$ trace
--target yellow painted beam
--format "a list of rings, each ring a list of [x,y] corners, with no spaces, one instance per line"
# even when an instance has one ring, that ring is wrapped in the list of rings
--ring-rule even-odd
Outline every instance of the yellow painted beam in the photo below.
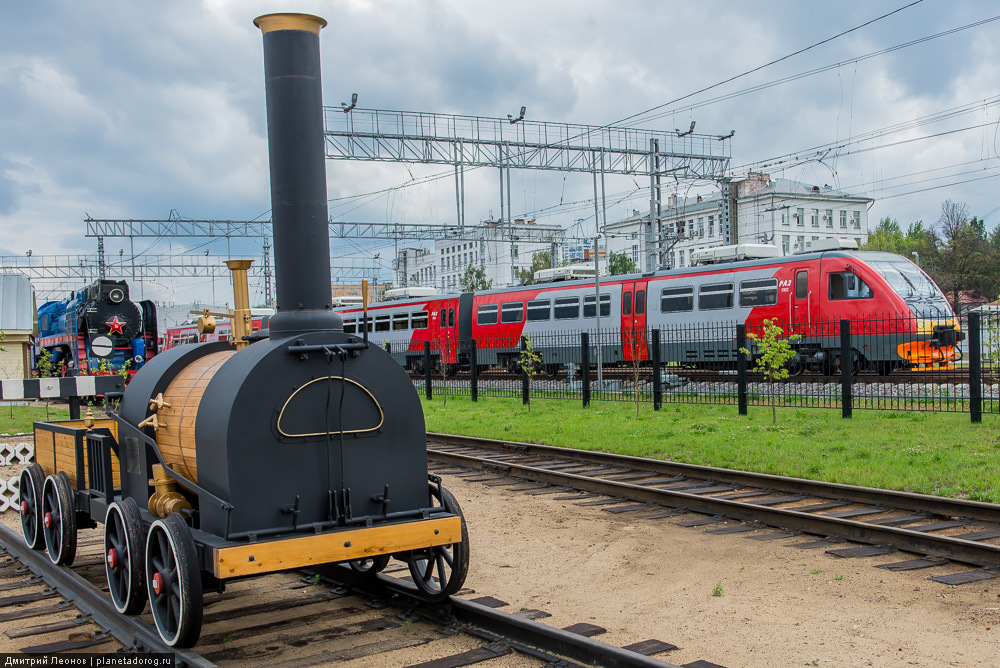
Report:
[[[366,558],[441,545],[461,542],[461,519],[456,516],[350,530],[213,549],[213,574],[220,579],[225,579]]]

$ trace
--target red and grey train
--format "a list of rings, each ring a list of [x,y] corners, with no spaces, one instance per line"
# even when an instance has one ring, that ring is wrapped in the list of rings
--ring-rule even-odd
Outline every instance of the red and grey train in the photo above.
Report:
[[[745,324],[750,332],[760,331],[764,320],[778,321],[788,335],[797,334],[792,371],[811,370],[829,372],[840,366],[840,319],[851,319],[856,345],[853,362],[858,370],[888,371],[926,365],[947,366],[962,356],[957,343],[965,337],[942,291],[915,263],[890,253],[838,249],[789,256],[744,260],[604,278],[600,282],[601,358],[606,365],[649,361],[650,329],[661,329],[661,361],[696,366],[732,366],[736,358],[736,324]],[[594,280],[575,280],[372,304],[367,311],[369,339],[386,348],[409,370],[423,371],[425,342],[430,342],[433,366],[447,372],[468,361],[469,340],[476,340],[478,365],[515,368],[520,337],[528,334],[550,372],[564,364],[581,362],[578,332],[597,329],[596,291]],[[342,309],[346,331],[362,333],[365,328],[362,308]]]

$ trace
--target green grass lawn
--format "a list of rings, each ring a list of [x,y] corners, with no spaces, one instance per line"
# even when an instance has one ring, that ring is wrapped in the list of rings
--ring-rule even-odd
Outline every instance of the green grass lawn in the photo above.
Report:
[[[25,406],[16,406],[9,404],[2,404],[0,408],[0,433],[7,433],[12,434],[20,432],[29,434],[33,433],[33,425],[34,421],[57,420],[69,420],[69,411],[65,408],[52,406],[48,407],[48,418],[46,414],[46,407],[41,404],[33,404]]]
[[[681,462],[1000,503],[1000,416],[984,415],[982,424],[972,425],[968,414],[876,411],[855,411],[852,419],[842,419],[838,410],[780,408],[777,428],[772,426],[769,407],[751,407],[748,416],[739,416],[735,406],[667,404],[657,413],[646,403],[637,418],[634,403],[599,402],[583,409],[578,402],[560,401],[533,402],[530,413],[518,400],[490,398],[474,403],[465,397],[422,399],[428,431],[442,432],[610,452]]]

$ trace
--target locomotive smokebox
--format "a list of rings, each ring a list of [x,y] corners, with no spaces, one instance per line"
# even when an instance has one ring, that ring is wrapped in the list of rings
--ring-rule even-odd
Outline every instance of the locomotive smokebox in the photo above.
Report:
[[[387,352],[343,331],[341,316],[332,310],[318,32],[327,22],[311,15],[283,14],[260,17],[254,22],[263,32],[278,313],[270,319],[268,337],[238,351],[226,342],[175,347],[156,357],[134,377],[123,398],[119,416],[142,432],[123,442],[144,465],[127,470],[123,486],[138,499],[149,495],[153,464],[161,463],[183,491],[190,492],[195,528],[231,540],[310,532],[427,516],[429,504],[424,421],[419,399],[406,373]],[[149,504],[151,513],[164,499],[162,494]],[[141,446],[155,441],[155,449]]]

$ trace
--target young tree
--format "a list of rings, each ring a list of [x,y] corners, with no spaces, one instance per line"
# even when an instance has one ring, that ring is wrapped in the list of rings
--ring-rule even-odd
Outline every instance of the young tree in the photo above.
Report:
[[[774,385],[776,381],[787,379],[790,374],[785,364],[794,357],[795,353],[789,342],[799,339],[801,335],[795,334],[783,338],[783,328],[778,325],[776,320],[764,320],[762,333],[747,332],[747,338],[754,341],[757,354],[754,368],[762,373],[768,382],[768,391],[772,412],[772,425],[777,426],[777,397]],[[746,348],[741,348],[739,352],[749,356],[752,352]]]
[[[618,253],[611,251],[608,255],[608,274],[613,276],[634,273],[636,270],[636,263],[624,252]]]
[[[518,363],[523,373],[527,374],[529,378],[529,382],[537,374],[542,362],[541,355],[535,350],[530,336],[526,335],[523,338],[524,345],[518,356]],[[530,392],[528,392],[528,411],[530,412]]]
[[[533,253],[531,266],[527,269],[518,269],[516,273],[519,283],[523,285],[530,285],[534,283],[534,273],[539,270],[552,267],[552,257],[550,251],[541,251]]]
[[[463,292],[472,292],[492,289],[494,280],[486,278],[486,272],[485,267],[471,264],[467,266],[464,274],[460,279],[460,287]]]

